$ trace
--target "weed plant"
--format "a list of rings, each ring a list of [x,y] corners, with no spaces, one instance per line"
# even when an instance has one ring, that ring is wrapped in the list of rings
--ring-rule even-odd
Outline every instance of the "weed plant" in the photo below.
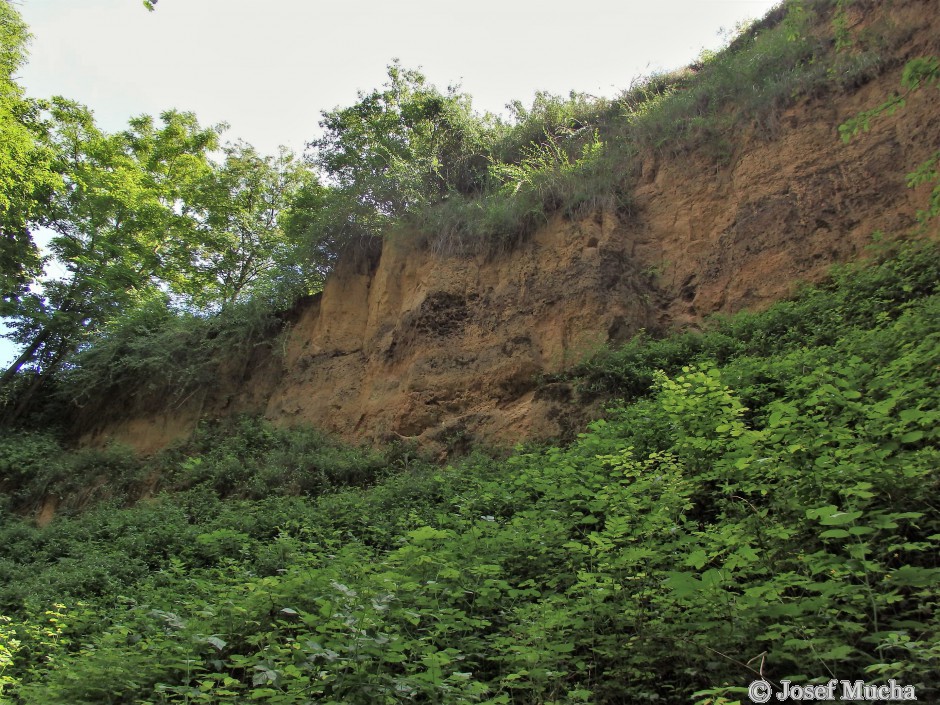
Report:
[[[572,217],[597,208],[628,215],[634,211],[633,190],[641,155],[690,155],[720,167],[727,165],[743,135],[770,140],[779,133],[781,114],[800,100],[855,89],[888,68],[887,56],[906,38],[901,30],[884,23],[856,38],[839,21],[845,14],[844,1],[822,0],[815,2],[785,2],[760,22],[742,29],[724,51],[705,53],[688,69],[642,78],[612,101],[574,93],[567,98],[540,93],[529,110],[516,103],[510,121],[493,127],[484,147],[488,170],[477,193],[449,192],[442,201],[433,198],[409,216],[418,229],[428,234],[432,248],[444,254],[498,252],[511,248],[557,212]]]
[[[118,319],[87,342],[74,358],[68,369],[57,379],[57,389],[51,400],[60,405],[64,402],[76,409],[79,417],[92,417],[108,411],[107,406],[117,399],[133,400],[145,406],[152,399],[162,406],[183,404],[197,391],[206,389],[212,381],[233,371],[241,371],[250,366],[257,351],[262,348],[271,356],[279,354],[278,336],[285,328],[284,317],[275,313],[272,306],[259,297],[231,305],[214,315],[203,315],[170,307],[163,299],[151,301]]]
[[[0,686],[7,702],[47,705],[93,703],[600,703],[653,701],[708,705],[746,703],[746,684],[762,675],[770,682],[826,683],[830,678],[911,684],[922,702],[936,701],[940,679],[938,462],[940,458],[940,301],[936,286],[940,254],[934,246],[907,247],[877,266],[841,269],[830,282],[759,314],[734,316],[702,335],[637,342],[586,369],[585,379],[628,397],[566,447],[521,448],[504,460],[477,453],[443,468],[415,458],[411,448],[380,456],[338,446],[318,436],[244,420],[236,427],[203,430],[191,445],[152,461],[165,474],[164,493],[129,507],[99,505],[39,528],[8,512],[0,520]],[[6,491],[68,456],[47,439],[18,436],[0,445]]]

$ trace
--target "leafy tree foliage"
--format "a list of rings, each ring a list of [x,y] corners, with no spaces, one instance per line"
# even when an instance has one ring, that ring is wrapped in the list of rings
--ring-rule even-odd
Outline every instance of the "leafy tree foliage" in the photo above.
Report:
[[[295,295],[297,282],[290,283],[297,243],[284,231],[284,221],[289,210],[301,193],[317,192],[318,186],[315,177],[294,155],[283,149],[277,157],[263,157],[249,145],[240,142],[223,147],[225,158],[221,164],[208,170],[198,184],[192,199],[185,202],[185,210],[197,218],[199,231],[198,244],[190,249],[191,266],[179,270],[182,276],[176,286],[197,308],[210,309],[224,307],[261,289],[276,287],[279,282]]]
[[[39,253],[30,235],[30,224],[39,218],[45,201],[58,184],[57,176],[51,167],[51,155],[43,143],[46,127],[41,117],[40,104],[26,98],[15,80],[15,74],[25,60],[25,49],[28,38],[26,26],[8,0],[1,0],[0,5],[0,136],[0,272],[0,294],[6,306],[25,291],[26,285],[40,270]]]
[[[368,210],[373,222],[365,222],[364,229],[369,230],[393,217],[400,217],[419,205],[438,200],[451,190],[470,194],[481,188],[486,172],[485,148],[489,138],[486,123],[473,114],[469,97],[451,86],[445,94],[428,85],[421,72],[402,68],[397,62],[388,67],[388,81],[382,88],[360,94],[356,104],[324,113],[321,123],[325,135],[311,143],[314,150],[313,162],[321,169],[327,180],[352,201]]]
[[[18,408],[26,408],[34,389],[67,363],[86,364],[102,356],[73,355],[89,345],[104,345],[115,330],[135,330],[138,309],[145,320],[166,327],[158,337],[172,348],[172,332],[180,326],[196,336],[201,329],[195,320],[254,298],[263,308],[284,307],[322,280],[322,267],[300,256],[299,210],[307,208],[320,188],[310,169],[285,150],[277,157],[263,157],[243,143],[223,145],[223,161],[213,160],[212,151],[218,147],[219,128],[202,128],[191,114],[166,112],[159,123],[146,116],[132,120],[129,130],[110,136],[99,131],[85,108],[62,100],[55,102],[53,141],[65,187],[52,203],[46,223],[56,232],[49,245],[52,260],[65,272],[43,280],[39,289],[24,297],[12,318],[16,337],[26,348],[2,379],[11,384],[20,368],[27,366],[32,375],[25,394],[19,392]],[[116,371],[90,366],[105,377],[94,384],[85,374],[86,390],[98,388]],[[184,377],[195,376],[210,363],[183,356],[196,366],[191,372],[178,371]],[[224,318],[235,326],[242,313]],[[149,351],[145,359],[159,359],[157,352]],[[153,307],[166,309],[166,315],[156,315]],[[139,368],[147,360],[139,360],[129,368]],[[250,313],[263,320],[268,314]],[[127,316],[129,327],[120,323]]]
[[[0,153],[0,280],[10,338],[22,346],[20,356],[0,378],[0,393],[7,407],[7,420],[15,419],[32,404],[37,390],[75,361],[74,355],[114,329],[114,322],[139,310],[174,307],[206,316],[255,295],[269,307],[289,305],[293,298],[321,284],[325,265],[296,254],[306,235],[299,210],[314,206],[320,188],[310,169],[286,151],[266,158],[244,143],[220,145],[221,126],[203,128],[192,114],[168,110],[157,119],[147,116],[130,119],[128,129],[110,135],[99,129],[87,107],[60,97],[42,102],[26,100],[12,76],[22,61],[27,28],[7,1],[0,3],[3,49],[0,82],[0,123],[4,136]],[[43,257],[33,237],[43,240]],[[292,213],[290,231],[283,226]]]
[[[208,152],[217,145],[217,131],[200,127],[192,114],[166,112],[159,126],[149,117],[133,119],[127,131],[109,136],[97,129],[87,108],[59,98],[53,102],[50,140],[55,156],[54,167],[64,182],[49,206],[44,222],[53,232],[48,249],[63,272],[41,279],[39,288],[22,297],[11,317],[14,338],[26,348],[0,379],[0,384],[8,385],[23,366],[29,364],[34,374],[19,405],[26,404],[35,390],[84,342],[85,338],[114,317],[156,294],[161,284],[184,275],[190,259],[190,249],[198,233],[193,219],[177,207],[182,196],[209,167]]]

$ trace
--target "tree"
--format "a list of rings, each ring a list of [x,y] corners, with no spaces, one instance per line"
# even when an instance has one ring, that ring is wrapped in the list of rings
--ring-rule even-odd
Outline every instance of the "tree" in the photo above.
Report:
[[[312,143],[314,163],[343,197],[352,217],[357,217],[369,234],[374,234],[390,219],[404,215],[418,205],[441,199],[451,190],[469,193],[482,188],[486,173],[486,145],[489,138],[486,122],[473,114],[469,97],[451,86],[445,95],[426,83],[425,78],[419,71],[404,69],[396,62],[388,67],[388,82],[380,89],[358,94],[358,102],[350,107],[325,112],[320,123],[325,135]]]
[[[25,60],[25,48],[29,36],[25,25],[8,0],[0,0],[0,137],[0,257],[0,300],[5,311],[25,291],[28,284],[40,271],[39,252],[31,236],[31,225],[40,219],[42,208],[61,181],[51,167],[51,153],[44,143],[47,127],[41,116],[42,103],[26,99],[14,76]]]
[[[40,387],[93,332],[123,312],[159,293],[167,284],[183,279],[199,234],[196,221],[180,206],[189,192],[211,167],[207,154],[218,145],[218,128],[201,128],[193,115],[171,111],[162,114],[160,126],[150,117],[134,118],[125,132],[109,135],[98,130],[87,107],[57,98],[51,104],[50,146],[55,156],[53,167],[64,183],[47,207],[43,221],[54,233],[48,249],[62,275],[33,279],[33,291],[21,296],[10,317],[11,338],[25,347],[21,355],[0,378],[0,387],[6,392],[24,366],[33,372],[11,415],[16,416]]]
[[[312,172],[290,152],[283,147],[276,157],[262,156],[250,145],[240,142],[224,146],[225,161],[204,174],[190,202],[183,209],[196,215],[200,228],[199,247],[191,253],[192,260],[187,280],[177,288],[196,307],[209,309],[222,308],[260,290],[271,291],[286,285],[282,279],[296,268],[290,263],[296,244],[285,231],[282,220],[301,189],[316,189],[318,185]]]
[[[293,195],[281,219],[287,240],[293,245],[294,253],[289,262],[282,262],[281,268],[291,270],[291,275],[303,282],[307,293],[320,291],[340,252],[349,247],[370,241],[380,218],[375,212],[355,199],[352,194],[324,186],[311,172],[309,176]]]

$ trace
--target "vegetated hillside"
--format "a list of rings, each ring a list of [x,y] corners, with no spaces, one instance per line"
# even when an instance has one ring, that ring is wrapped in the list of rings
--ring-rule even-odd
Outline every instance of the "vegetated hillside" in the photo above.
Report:
[[[163,296],[102,298],[98,319],[51,313],[48,320],[89,337],[82,346],[64,335],[5,391],[22,425],[0,430],[0,701],[23,705],[241,703],[606,705],[643,702],[741,705],[751,681],[826,683],[832,678],[912,687],[921,703],[940,698],[940,477],[940,280],[937,89],[940,83],[935,2],[791,2],[692,72],[652,80],[609,104],[549,101],[488,147],[503,156],[488,169],[464,162],[461,144],[447,183],[403,160],[391,174],[369,163],[341,182],[359,136],[358,110],[330,112],[337,148],[322,157],[341,183],[334,191],[299,186],[290,216],[317,227],[392,228],[386,240],[351,238],[324,291],[274,315],[262,297],[245,301],[230,287],[220,314],[173,310]],[[201,167],[214,226],[247,214],[227,201],[259,161],[241,148],[220,169],[198,151],[183,160]],[[79,403],[88,440],[125,439],[155,454],[141,455],[122,445],[75,447],[50,423]],[[133,177],[153,175],[123,152],[138,133],[89,139]],[[560,436],[566,442],[487,452],[480,444]],[[160,207],[165,191],[141,189],[158,226],[180,213]],[[189,134],[196,122],[175,113],[154,140]],[[460,104],[419,90],[418,115]],[[838,125],[870,108],[842,131],[872,127],[841,146]],[[797,278],[818,281],[785,301]],[[373,442],[351,447],[327,431]],[[669,325],[691,323],[694,329],[667,335]],[[441,465],[439,449],[463,450]],[[905,106],[891,98],[903,79]]]
[[[518,165],[511,199],[500,191],[474,199],[457,194],[415,217],[388,225],[383,242],[349,247],[319,295],[296,306],[284,336],[222,366],[208,381],[179,395],[118,386],[80,416],[86,442],[119,441],[149,452],[190,433],[200,418],[253,411],[279,424],[309,424],[352,440],[411,439],[444,447],[475,440],[495,444],[564,437],[596,414],[569,384],[538,385],[539,376],[558,374],[606,345],[622,343],[641,330],[659,333],[674,325],[696,325],[708,314],[763,307],[792,291],[797,281],[817,281],[833,263],[860,257],[876,230],[894,236],[910,230],[930,188],[908,189],[905,177],[932,154],[940,140],[936,89],[908,95],[907,106],[846,145],[839,138],[840,123],[896,94],[905,61],[937,52],[940,27],[934,2],[906,0],[897,2],[811,3],[799,13],[778,11],[725,52],[684,73],[652,80],[609,105],[568,107],[566,139],[580,145],[581,155],[564,153],[559,138],[534,145]],[[523,209],[526,235],[495,250],[471,239],[473,228],[486,235],[499,208]]]
[[[8,506],[28,504],[54,491],[67,498],[59,517],[43,529],[9,512],[0,515],[0,695],[11,703],[44,705],[119,703],[373,703],[598,704],[652,702],[733,705],[747,702],[747,684],[763,676],[777,691],[783,678],[801,686],[836,679],[913,687],[920,703],[940,697],[940,514],[937,509],[940,438],[940,249],[924,244],[879,251],[880,265],[838,270],[830,282],[757,314],[743,313],[714,324],[709,331],[632,343],[578,371],[571,383],[612,390],[628,398],[566,447],[529,447],[502,459],[477,453],[443,468],[403,446],[380,452],[346,448],[310,430],[288,429],[250,418],[203,427],[186,445],[146,459],[116,449],[65,451],[45,432],[5,434],[0,442],[0,474],[14,483]],[[144,486],[152,498],[125,506]]]

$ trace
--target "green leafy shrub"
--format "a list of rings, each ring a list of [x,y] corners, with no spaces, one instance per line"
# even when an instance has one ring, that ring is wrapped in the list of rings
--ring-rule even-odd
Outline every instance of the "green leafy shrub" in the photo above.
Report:
[[[0,491],[6,494],[15,507],[35,507],[47,496],[68,497],[71,503],[84,504],[94,501],[94,493],[106,486],[108,498],[125,498],[133,495],[137,484],[142,480],[142,465],[128,449],[120,447],[101,449],[66,450],[59,439],[49,433],[8,430],[0,434]]]
[[[56,474],[56,465],[61,461],[63,453],[59,440],[49,434],[21,431],[11,431],[0,436],[0,488],[7,493],[17,493],[29,495],[42,492]]]
[[[151,399],[161,399],[163,403],[182,403],[218,376],[225,375],[228,368],[240,369],[251,365],[262,347],[270,356],[278,354],[277,335],[284,329],[284,322],[268,303],[259,298],[232,304],[216,315],[208,316],[172,309],[162,297],[148,302],[116,321],[85,345],[58,382],[57,397],[75,406],[86,416],[108,411],[97,407],[120,400],[129,401],[137,397],[144,403]]]
[[[280,428],[252,417],[243,417],[213,425],[205,425],[181,448],[168,453],[159,462],[163,467],[163,481],[167,487],[177,489],[207,486],[219,497],[238,497],[258,499],[271,495],[316,495],[339,486],[371,484],[383,471],[386,461],[381,453],[339,443],[309,428]]]
[[[20,703],[438,702],[478,703],[742,702],[747,684],[761,673],[770,681],[826,682],[832,677],[914,685],[921,701],[936,699],[940,673],[938,598],[940,522],[933,504],[940,486],[940,299],[935,246],[907,247],[877,265],[839,270],[830,282],[759,314],[734,316],[698,337],[634,341],[625,349],[618,384],[632,384],[641,398],[613,409],[566,447],[519,449],[506,459],[476,453],[447,468],[426,464],[402,448],[384,459],[246,419],[229,428],[203,428],[191,445],[160,458],[170,492],[131,508],[102,507],[37,528],[9,515],[0,522],[0,659],[5,697]],[[285,488],[310,465],[334,483],[297,498],[253,484],[268,466]]]

